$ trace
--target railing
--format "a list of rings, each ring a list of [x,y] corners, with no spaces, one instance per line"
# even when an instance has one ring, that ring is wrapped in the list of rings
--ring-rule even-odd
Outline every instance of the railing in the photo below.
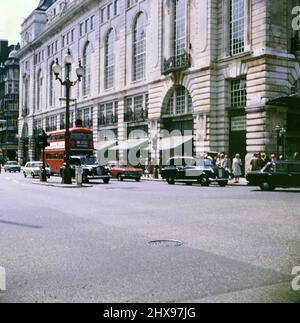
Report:
[[[83,120],[83,127],[88,128],[92,128],[93,124],[92,119],[85,119],[87,120]]]
[[[98,125],[101,126],[106,126],[113,125],[117,123],[118,123],[118,116],[116,115],[111,115],[110,117],[100,116],[98,119]]]
[[[124,117],[124,121],[127,122],[133,122],[146,121],[148,118],[148,110],[140,109],[142,110],[137,110],[133,112],[134,111],[128,110],[130,111],[125,112]]]
[[[184,54],[176,56],[170,57],[167,61],[166,59],[164,60],[163,69],[163,74],[166,75],[178,71],[182,71],[188,69],[191,65],[191,57],[189,53],[185,52]]]
[[[293,53],[300,52],[300,39],[298,35],[296,36],[294,36],[291,40],[291,52]]]
[[[52,125],[54,126],[47,125],[46,128],[46,132],[56,131],[57,130],[57,126]]]

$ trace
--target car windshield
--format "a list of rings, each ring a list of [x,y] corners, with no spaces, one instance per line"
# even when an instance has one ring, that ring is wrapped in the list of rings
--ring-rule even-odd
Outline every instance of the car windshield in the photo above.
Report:
[[[81,159],[81,163],[85,165],[95,165],[97,162],[97,158],[94,156],[86,156],[79,158]]]
[[[33,163],[32,166],[34,168],[41,167],[42,165],[42,163]]]
[[[118,162],[117,167],[125,168],[123,167],[128,167],[129,165],[127,163],[123,162],[119,163]]]
[[[17,165],[17,162],[7,162],[7,165]]]
[[[275,164],[273,163],[269,163],[261,170],[264,172],[269,172],[273,173],[275,170]]]

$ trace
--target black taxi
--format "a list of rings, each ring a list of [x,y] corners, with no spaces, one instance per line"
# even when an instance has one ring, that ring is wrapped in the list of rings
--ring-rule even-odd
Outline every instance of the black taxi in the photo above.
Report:
[[[162,178],[166,180],[168,184],[172,185],[178,182],[182,182],[191,185],[195,182],[203,186],[208,186],[212,183],[218,183],[221,187],[225,187],[228,184],[229,178],[228,174],[224,168],[216,166],[211,159],[207,158],[199,157],[185,157],[174,157],[169,160],[166,166],[163,167],[161,173]]]
[[[250,186],[258,186],[264,191],[272,191],[276,189],[276,187],[287,188],[300,188],[300,161],[278,161],[269,163],[260,171],[251,172],[246,175],[246,178]]]

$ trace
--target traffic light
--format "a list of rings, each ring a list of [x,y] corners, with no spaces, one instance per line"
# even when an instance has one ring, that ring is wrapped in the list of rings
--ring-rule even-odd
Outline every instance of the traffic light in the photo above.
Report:
[[[50,146],[50,143],[48,141],[49,137],[44,130],[41,130],[37,137],[37,146],[42,149],[46,148],[46,147]]]

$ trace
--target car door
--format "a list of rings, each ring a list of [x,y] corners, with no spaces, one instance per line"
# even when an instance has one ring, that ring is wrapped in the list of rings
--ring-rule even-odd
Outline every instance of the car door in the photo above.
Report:
[[[288,163],[284,162],[285,163],[276,163],[274,175],[273,173],[273,183],[275,186],[288,187],[291,185],[291,181],[290,180]]]
[[[176,170],[175,171],[175,178],[181,180],[186,179],[186,169],[185,160],[182,158],[177,158],[175,159],[174,160],[174,165]]]
[[[290,186],[293,187],[300,187],[300,163],[294,163],[289,165],[289,177],[291,184]]]
[[[26,175],[28,176],[29,169],[31,165],[32,164],[28,163],[25,165],[25,169],[24,170]]]

